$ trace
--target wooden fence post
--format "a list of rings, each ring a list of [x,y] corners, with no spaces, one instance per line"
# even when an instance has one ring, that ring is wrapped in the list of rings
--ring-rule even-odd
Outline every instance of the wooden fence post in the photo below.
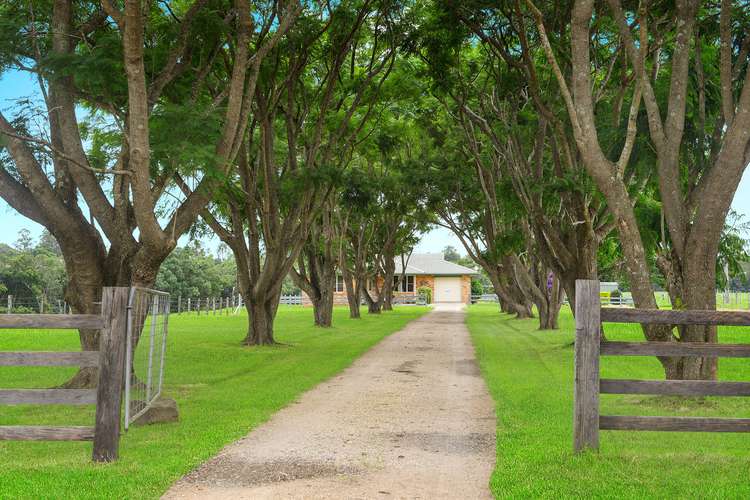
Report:
[[[93,461],[98,462],[110,462],[118,459],[119,449],[120,427],[127,329],[127,311],[130,289],[126,287],[104,287],[102,295],[102,315],[105,323],[100,336],[100,357],[94,441],[93,446]]]
[[[601,321],[600,320],[600,285],[598,280],[576,280],[576,318],[575,360],[574,421],[574,452],[579,452],[587,448],[595,450],[599,449],[599,402],[600,380],[599,366]]]

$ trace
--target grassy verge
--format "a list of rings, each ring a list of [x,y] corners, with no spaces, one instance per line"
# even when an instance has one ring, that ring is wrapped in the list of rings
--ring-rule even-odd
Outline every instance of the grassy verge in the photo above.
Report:
[[[601,431],[601,452],[572,455],[573,319],[569,311],[563,312],[560,331],[538,332],[536,320],[516,320],[497,312],[497,305],[479,305],[470,307],[467,319],[484,377],[497,404],[497,465],[491,480],[491,488],[498,498],[546,497],[551,498],[750,498],[749,457],[750,437],[744,434],[619,432]],[[601,414],[750,417],[750,404],[743,398],[712,398],[694,399],[636,396],[602,395]],[[602,359],[602,376],[609,378],[663,379],[663,373],[655,358],[607,357]],[[721,359],[720,378],[728,380],[750,380],[750,367],[746,360]],[[609,340],[643,340],[640,331],[632,325],[607,325],[605,330]],[[750,342],[747,329],[742,334],[735,328],[724,328],[720,333],[721,342]]]
[[[349,320],[346,308],[335,309],[333,329],[317,329],[312,326],[312,311],[308,308],[281,306],[276,324],[277,340],[286,345],[260,348],[244,348],[239,345],[246,329],[246,316],[171,316],[164,393],[178,401],[181,414],[181,422],[132,429],[121,440],[121,461],[107,465],[93,465],[90,461],[91,443],[0,442],[0,498],[156,498],[174,481],[229,443],[241,437],[305,391],[340,371],[381,339],[424,313],[427,308],[405,307],[377,316],[364,315],[361,320]],[[93,407],[20,406],[0,406],[0,425],[93,425]],[[78,350],[77,334],[71,331],[0,331],[0,350]],[[18,368],[0,367],[0,386],[7,388],[53,387],[65,381],[74,372],[66,368]]]

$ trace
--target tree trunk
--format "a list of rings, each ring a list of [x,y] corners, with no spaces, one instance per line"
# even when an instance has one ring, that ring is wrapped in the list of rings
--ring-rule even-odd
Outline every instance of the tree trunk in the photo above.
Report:
[[[540,330],[555,330],[559,328],[559,314],[565,294],[560,282],[556,277],[553,277],[552,289],[546,289],[546,311],[543,318],[540,312]]]
[[[509,284],[509,293],[513,298],[515,304],[514,308],[518,319],[529,319],[534,317],[533,309],[533,305],[527,298],[515,281],[511,280]]]
[[[382,306],[382,300],[379,299],[375,301],[367,290],[362,290],[363,296],[364,296],[368,306],[368,314],[380,314]]]
[[[120,252],[117,247],[111,246],[108,252],[102,247],[96,244],[100,241],[97,235],[91,233],[90,238],[72,238],[68,235],[57,234],[56,238],[61,247],[68,281],[65,292],[65,300],[70,306],[74,314],[101,314],[100,304],[103,286],[129,286],[132,280],[131,259]],[[74,376],[59,387],[73,389],[96,388],[98,381],[98,367],[81,367]],[[100,329],[79,329],[79,339],[82,351],[99,351]]]
[[[348,306],[349,306],[350,318],[355,319],[361,318],[360,310],[361,288],[361,283],[358,281],[353,284],[352,276],[350,272],[344,268],[342,272],[346,290]]]
[[[315,321],[315,325],[319,327],[331,327],[332,323],[333,309],[333,294],[332,290],[322,289],[320,295],[316,300],[312,300]]]
[[[715,259],[696,251],[687,256],[685,265],[678,279],[682,283],[677,288],[681,293],[681,297],[677,298],[677,303],[673,303],[673,307],[677,308],[681,307],[690,310],[716,310]],[[717,380],[718,358],[704,358],[690,357],[677,360],[672,368],[667,374],[667,378],[687,380]],[[718,343],[717,326],[692,325],[679,327],[681,342],[705,342]]]
[[[382,310],[387,311],[392,311],[393,309],[392,299],[393,297],[392,293],[390,294],[385,296],[383,301]]]
[[[486,269],[489,277],[499,301],[501,311],[510,314],[515,314],[518,319],[525,319],[533,317],[531,309],[518,300],[503,283],[498,271]]]
[[[395,256],[386,253],[385,256],[384,269],[385,273],[382,294],[383,294],[382,309],[390,312],[393,309],[392,304],[394,291],[393,289],[393,285],[395,274]]]
[[[532,260],[532,264],[525,264],[517,255],[513,254],[509,259],[508,265],[513,271],[514,281],[525,297],[536,305],[539,316],[539,330],[557,329],[560,306],[560,285],[556,276],[552,275],[550,286],[548,287],[550,276],[549,271],[537,261]]]
[[[100,309],[93,304],[101,299],[101,293],[104,283],[94,286],[88,286],[76,288],[73,283],[70,279],[65,294],[65,300],[70,304],[74,314],[100,314]],[[76,374],[59,387],[67,389],[75,389],[96,388],[98,381],[98,367],[80,367]],[[99,351],[100,329],[79,329],[79,338],[82,351]]]
[[[245,303],[248,314],[248,332],[243,342],[246,346],[268,345],[272,345],[276,343],[274,336],[274,321],[278,306],[279,297],[277,296],[272,298],[263,300],[252,300],[245,297]]]

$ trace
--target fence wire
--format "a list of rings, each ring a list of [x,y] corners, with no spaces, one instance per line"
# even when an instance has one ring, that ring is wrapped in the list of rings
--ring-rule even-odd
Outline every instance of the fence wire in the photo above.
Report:
[[[125,392],[125,429],[127,430],[132,422],[145,413],[161,393],[163,381],[170,306],[170,297],[168,293],[142,288],[132,287],[128,305]]]

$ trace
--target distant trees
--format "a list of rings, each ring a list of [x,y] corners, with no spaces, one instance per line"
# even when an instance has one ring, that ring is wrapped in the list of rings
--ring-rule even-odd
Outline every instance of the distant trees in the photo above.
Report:
[[[172,252],[162,265],[156,280],[155,287],[160,290],[169,292],[173,299],[181,297],[185,300],[189,298],[196,298],[229,296],[235,290],[237,277],[234,259],[220,259],[207,252],[197,240],[184,247],[179,247]]]
[[[442,251],[444,256],[445,260],[452,262],[457,263],[461,260],[461,255],[455,247],[449,245],[444,247]]]
[[[46,304],[46,310],[50,311],[50,305],[57,309],[57,302],[63,300],[66,277],[64,264],[59,255],[55,253],[55,248],[49,248],[50,240],[48,235],[43,235],[39,242],[35,245],[28,229],[19,231],[19,237],[14,246],[0,245],[0,293],[12,295],[19,311],[23,305],[38,311],[42,304]],[[0,302],[0,306],[6,306]]]
[[[38,310],[43,302],[47,311],[58,310],[58,301],[63,302],[68,281],[64,263],[54,238],[44,231],[36,243],[27,230],[22,230],[14,246],[0,245],[0,293],[13,296],[18,310],[24,310],[22,306]],[[233,259],[217,258],[201,245],[199,241],[194,241],[187,246],[177,248],[165,261],[156,280],[155,287],[172,295],[174,300],[181,295],[184,299],[226,296],[232,293],[236,285],[236,269]],[[296,290],[291,284],[287,291],[293,294]]]

